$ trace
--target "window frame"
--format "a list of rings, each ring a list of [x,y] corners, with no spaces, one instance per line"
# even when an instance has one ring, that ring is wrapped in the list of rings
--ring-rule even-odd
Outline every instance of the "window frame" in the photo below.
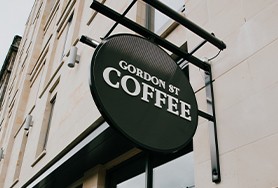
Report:
[[[157,167],[175,159],[182,156],[187,154],[193,151],[193,141],[191,141],[187,146],[179,151],[172,154],[165,154],[155,153],[144,151],[127,160],[112,168],[107,171],[106,178],[105,188],[117,188],[117,185],[125,181],[143,173],[145,173],[146,181],[149,179],[151,180],[153,185],[153,173],[148,173],[146,169],[147,169],[147,164],[148,164],[152,165],[150,167],[152,171]],[[149,188],[146,185],[145,188]],[[147,176],[151,176],[152,177],[147,177]],[[147,185],[147,182],[144,184]]]
[[[61,59],[60,61],[62,61],[62,59],[66,56],[67,52],[70,48],[71,41],[70,38],[71,30],[73,29],[72,24],[74,15],[74,11],[73,11],[67,20],[65,28],[66,29],[62,32],[65,32],[65,35],[63,40],[62,49]]]
[[[43,144],[43,150],[46,150],[47,145],[49,136],[50,129],[52,121],[56,102],[57,94],[57,93],[50,99],[49,104],[50,102],[50,110],[48,118],[48,121],[46,129],[45,136]]]
[[[58,95],[57,87],[59,83],[60,79],[60,76],[54,83],[50,89],[48,94],[44,111],[44,118],[42,119],[46,120],[42,122],[40,131],[39,135],[38,143],[36,151],[36,158],[34,162],[33,162],[31,166],[33,167],[34,166],[46,155],[47,144],[51,127],[53,115],[52,117],[51,113],[54,114],[53,111],[55,110],[51,103],[53,103],[54,100],[56,104],[57,98],[57,93]],[[51,117],[51,122],[50,120]]]

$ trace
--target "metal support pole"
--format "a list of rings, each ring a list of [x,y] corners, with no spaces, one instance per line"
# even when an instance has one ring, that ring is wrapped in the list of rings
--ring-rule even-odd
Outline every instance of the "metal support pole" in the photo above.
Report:
[[[133,6],[137,1],[138,0],[133,0],[129,6],[127,8],[122,15],[123,18]],[[118,24],[118,22],[116,22],[108,32],[103,38],[106,38],[111,34]]]
[[[205,86],[207,101],[207,107],[208,113],[212,115],[213,119],[213,121],[208,121],[209,130],[210,142],[211,165],[212,175],[212,181],[215,183],[220,183],[221,181],[220,167],[219,158],[218,142],[217,135],[216,123],[215,110],[214,99],[213,90],[212,79],[211,70],[207,71],[205,71]]]
[[[192,55],[202,47],[207,41],[208,40],[205,40],[203,41],[190,52],[189,54]]]
[[[80,39],[80,43],[81,42],[90,46],[91,47],[96,48],[100,43],[94,40],[89,37],[82,35]]]
[[[214,121],[214,117],[211,115],[207,113],[200,110],[198,110],[198,115],[208,120],[209,121]]]
[[[146,173],[146,188],[153,188],[153,172],[152,161],[152,157],[151,153],[148,152],[146,158],[145,175]]]

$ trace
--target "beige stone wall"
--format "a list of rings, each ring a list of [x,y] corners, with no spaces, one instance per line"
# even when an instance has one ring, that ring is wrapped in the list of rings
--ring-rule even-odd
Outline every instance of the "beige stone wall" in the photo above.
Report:
[[[211,184],[210,167],[210,159],[208,139],[208,130],[207,123],[202,121],[198,127],[194,140],[194,146],[196,187],[274,187],[278,186],[278,180],[276,170],[278,166],[277,160],[274,159],[278,157],[278,150],[275,144],[278,140],[277,116],[275,115],[278,110],[276,97],[278,92],[277,84],[278,78],[276,73],[277,67],[277,49],[278,27],[276,19],[278,13],[277,9],[278,5],[276,1],[250,1],[246,0],[238,1],[217,1],[213,0],[203,1],[189,1],[186,14],[188,18],[199,24],[209,32],[213,32],[227,44],[227,49],[220,53],[218,57],[211,61],[214,83],[216,109],[220,157],[220,162],[222,174],[222,182],[218,185]],[[201,58],[209,58],[213,56],[217,53],[217,49],[213,48],[207,43],[196,55]],[[202,87],[202,76],[199,70],[195,69],[192,72],[192,81],[196,91]],[[186,33],[191,49],[200,41],[190,33]],[[204,92],[202,88],[197,94],[199,99],[198,103],[203,104],[204,98]]]
[[[101,116],[98,111],[90,94],[88,81],[89,77],[89,67],[94,49],[82,44],[78,41],[81,35],[84,34],[100,41],[100,36],[105,34],[114,23],[110,20],[103,22],[103,16],[95,14],[93,10],[89,8],[91,1],[87,0],[82,1],[72,0],[48,1],[36,0],[26,25],[26,28],[17,58],[15,67],[12,74],[12,81],[9,85],[10,94],[6,103],[9,105],[8,113],[0,115],[4,118],[3,124],[5,128],[5,135],[1,136],[1,145],[5,150],[5,157],[0,164],[0,187],[20,187],[25,183],[43,167],[56,156],[84,131],[96,121]],[[77,46],[80,57],[80,62],[71,70],[67,65],[70,46]],[[56,100],[54,112],[52,118],[46,148],[43,147],[46,128],[48,123],[50,107],[49,105],[50,101],[56,94]],[[116,11],[122,11],[129,5],[129,1],[123,1],[117,2],[108,0],[104,3],[112,7],[116,7]],[[27,114],[32,114],[33,126],[26,132],[23,127]],[[129,17],[136,18],[136,8],[129,13]],[[131,32],[121,27],[116,29],[115,33],[123,31]],[[71,15],[73,15],[70,25],[70,29],[67,32],[68,22]],[[22,142],[23,136],[28,134],[26,141]],[[67,37],[67,41],[65,45],[65,37]],[[23,156],[19,155],[24,151]]]

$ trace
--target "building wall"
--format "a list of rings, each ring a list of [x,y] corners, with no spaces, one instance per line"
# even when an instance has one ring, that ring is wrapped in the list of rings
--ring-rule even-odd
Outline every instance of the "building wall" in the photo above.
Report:
[[[36,0],[27,22],[26,27],[8,86],[9,93],[5,98],[6,111],[1,110],[1,119],[2,123],[0,147],[4,147],[4,157],[0,163],[0,187],[20,187],[36,174],[89,127],[96,126],[95,122],[100,116],[91,96],[88,81],[90,63],[94,49],[79,42],[80,35],[86,35],[98,41],[104,36],[114,23],[110,20],[90,9],[91,0],[78,1],[74,0],[55,0],[48,1]],[[227,48],[211,61],[214,84],[214,89],[222,181],[218,184],[214,184],[211,180],[211,174],[208,123],[200,117],[198,128],[194,138],[195,181],[197,187],[278,187],[278,178],[276,174],[278,150],[275,144],[278,140],[276,96],[278,91],[277,83],[278,79],[276,70],[278,26],[276,20],[278,12],[278,3],[273,0],[265,1],[259,0],[251,1],[185,0],[185,16],[208,31],[213,33],[227,44]],[[180,25],[167,35],[167,39],[179,46],[187,40],[189,52],[203,40]],[[190,80],[195,91],[200,109],[206,111],[203,72],[190,64]],[[83,187],[103,187],[105,171],[110,165],[103,165],[86,172],[83,180]],[[211,58],[218,53],[218,49],[209,44],[205,44],[195,55],[201,59]],[[67,65],[69,52],[72,45],[78,47],[79,62],[71,70]],[[128,15],[132,19],[144,23],[144,6],[140,4],[132,9]],[[124,11],[129,4],[127,0],[118,1],[106,0],[105,4],[120,12]],[[23,129],[27,115],[31,115],[33,124],[27,132]],[[116,28],[115,33],[132,32],[121,26]],[[45,135],[49,135],[45,146]],[[52,109],[54,98],[56,103]],[[114,163],[118,164],[124,158]],[[52,119],[48,130],[49,120]]]
[[[2,161],[4,157],[4,144],[5,144],[4,140],[7,130],[7,125],[9,122],[9,113],[11,113],[7,110],[12,106],[11,102],[9,105],[8,100],[10,92],[8,88],[8,84],[13,80],[9,79],[11,78],[11,73],[14,67],[16,57],[21,40],[21,36],[15,36],[10,47],[2,66],[0,74],[0,109],[1,113],[0,134],[0,138],[1,152],[0,161]],[[4,118],[4,114],[8,114],[8,118]],[[1,165],[1,168],[5,168],[4,165]]]
[[[227,44],[227,49],[220,53],[218,57],[211,61],[214,81],[214,86],[219,144],[220,158],[220,162],[222,174],[222,182],[218,185],[211,185],[211,179],[210,174],[206,173],[210,168],[210,164],[208,138],[208,128],[205,122],[200,124],[194,138],[194,149],[196,168],[195,167],[196,187],[278,187],[276,171],[278,163],[275,159],[278,155],[277,147],[273,143],[277,142],[277,116],[274,115],[277,111],[276,97],[277,93],[277,76],[276,72],[277,66],[275,62],[277,58],[276,52],[278,32],[276,18],[278,13],[277,10],[278,3],[274,1],[209,1],[188,1],[188,18],[208,30],[213,32]],[[207,46],[195,53],[200,57],[205,57],[210,58],[218,51]],[[187,35],[190,44],[198,43],[191,34]],[[201,88],[201,85],[196,79],[194,85],[196,89]],[[199,81],[203,80],[196,69],[195,74],[199,76]],[[204,92],[202,88],[197,95],[202,96]],[[193,83],[195,79],[191,79]]]
[[[89,127],[101,116],[94,104],[89,90],[88,77],[89,79],[88,70],[94,49],[78,42],[81,34],[85,34],[100,41],[100,35],[106,32],[113,22],[111,21],[106,24],[102,24],[103,16],[97,15],[89,7],[92,1],[44,1],[36,0],[26,24],[26,28],[19,51],[19,54],[16,59],[16,64],[11,77],[11,81],[8,86],[10,92],[6,102],[9,106],[8,113],[1,114],[4,119],[6,134],[1,137],[5,156],[0,165],[1,171],[1,176],[0,187],[20,187],[25,183],[55,157],[83,132]],[[67,64],[70,46],[76,45],[79,48],[80,62],[74,69],[69,69]],[[56,99],[55,108],[52,117],[46,147],[44,147],[45,137],[47,130],[51,105],[50,101],[56,94]],[[33,124],[28,131],[23,130],[25,119],[28,114],[32,115],[32,120]],[[107,1],[107,4],[116,5],[117,9],[122,10],[128,5],[128,1],[122,1],[117,3],[114,1]],[[72,19],[69,25],[69,18],[73,15]],[[135,13],[134,9],[132,15],[134,18]],[[93,31],[98,33],[89,34]],[[95,25],[99,25],[97,30]]]

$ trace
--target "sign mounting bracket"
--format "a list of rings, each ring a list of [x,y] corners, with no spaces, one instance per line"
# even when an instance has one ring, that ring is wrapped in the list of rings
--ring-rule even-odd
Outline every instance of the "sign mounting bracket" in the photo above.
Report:
[[[213,83],[212,76],[211,66],[209,66],[209,69],[204,71],[204,77],[206,96],[207,108],[207,112],[204,112],[200,110],[198,112],[199,116],[200,116],[208,120],[209,128],[209,139],[210,145],[211,165],[212,181],[215,183],[220,183],[221,181],[220,165],[219,158],[218,140],[217,136],[217,132],[215,106],[213,87]],[[204,40],[192,50],[192,51],[188,53],[192,55],[199,49],[205,44],[206,44],[207,40]],[[179,58],[175,60],[177,61],[175,62],[182,62],[183,58]],[[187,66],[188,62],[187,62],[185,66],[183,66],[183,68]],[[208,61],[206,62],[210,65]]]
[[[203,70],[205,74],[205,87],[207,99],[207,112],[204,112],[198,109],[198,115],[208,120],[209,124],[210,144],[211,159],[212,179],[213,183],[220,183],[221,181],[219,158],[218,144],[216,126],[215,108],[213,90],[213,83],[211,71],[211,65],[207,61],[203,61],[192,55],[197,51],[197,50],[207,42],[208,42],[215,46],[219,49],[222,50],[226,48],[226,46],[224,42],[216,38],[214,35],[207,32],[201,28],[177,13],[159,1],[155,0],[142,0],[182,25],[205,40],[190,53],[184,51],[170,42],[164,39],[152,32],[129,19],[125,17],[126,14],[136,2],[136,0],[133,0],[127,9],[123,14],[119,14],[119,13],[102,4],[95,0],[91,3],[91,8],[116,22],[114,25],[104,37],[108,37],[112,32],[118,24],[120,24],[141,35],[148,39],[152,38],[153,42],[170,51],[180,57],[180,59],[183,59]],[[92,47],[97,47],[98,43],[83,35],[80,40],[80,41]]]
[[[219,158],[218,142],[217,135],[216,119],[215,114],[215,106],[214,102],[213,83],[212,77],[211,70],[207,71],[205,71],[205,87],[206,93],[207,109],[208,113],[212,114],[213,120],[209,120],[208,125],[209,123],[209,131],[210,147],[211,163],[212,181],[215,183],[220,183],[221,181],[220,167]]]

